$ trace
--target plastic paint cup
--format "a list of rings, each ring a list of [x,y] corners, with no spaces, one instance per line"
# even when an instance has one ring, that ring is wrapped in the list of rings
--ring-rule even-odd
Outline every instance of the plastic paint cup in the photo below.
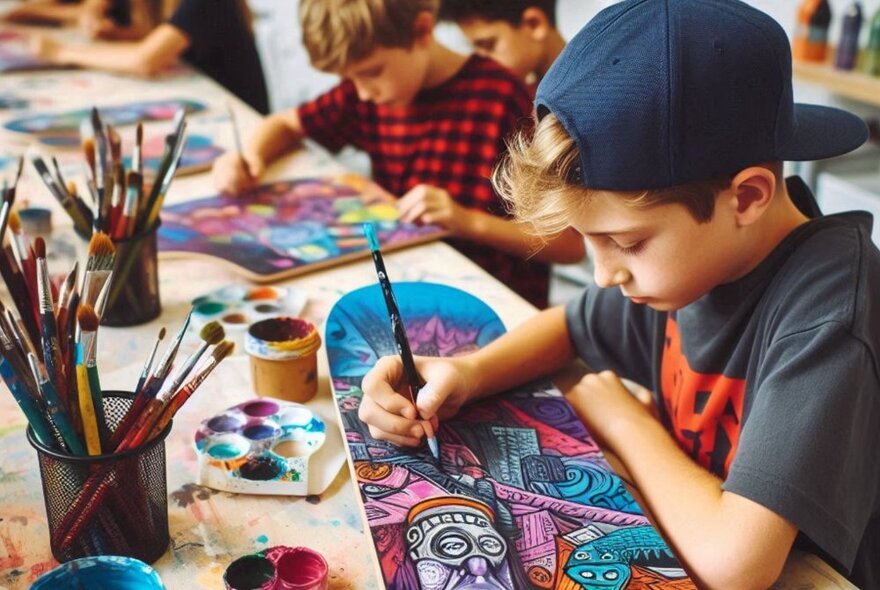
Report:
[[[301,403],[311,400],[317,392],[317,352],[321,345],[321,339],[314,325],[300,318],[278,317],[256,322],[250,326],[245,338],[245,349],[250,357],[251,372],[254,390],[259,395]]]
[[[31,590],[80,590],[86,588],[100,588],[104,590],[166,590],[156,571],[143,562],[132,558],[117,556],[95,556],[76,559],[63,564],[39,577],[31,587]]]
[[[223,578],[226,590],[271,590],[276,587],[277,577],[276,567],[272,561],[263,555],[259,554],[254,554],[241,557],[232,562],[225,571]]]
[[[276,562],[278,577],[276,589],[287,590],[326,590],[328,582],[328,564],[321,554],[306,547],[296,547],[290,549],[279,557]]]

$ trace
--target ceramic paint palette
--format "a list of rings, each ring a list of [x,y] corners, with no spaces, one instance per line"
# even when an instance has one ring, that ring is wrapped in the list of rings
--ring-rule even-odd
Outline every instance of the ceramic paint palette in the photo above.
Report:
[[[244,352],[244,335],[248,327],[255,322],[278,316],[299,316],[305,306],[307,299],[305,292],[297,289],[265,286],[261,287],[250,287],[242,285],[229,285],[192,300],[193,311],[192,324],[194,329],[198,330],[206,323],[215,320],[221,324],[230,339],[236,343],[236,351]]]
[[[310,458],[324,443],[327,433],[326,425],[321,418],[304,405],[270,398],[259,398],[232,407],[202,422],[194,438],[200,469],[198,483],[219,490],[236,493],[284,495],[309,495]]]

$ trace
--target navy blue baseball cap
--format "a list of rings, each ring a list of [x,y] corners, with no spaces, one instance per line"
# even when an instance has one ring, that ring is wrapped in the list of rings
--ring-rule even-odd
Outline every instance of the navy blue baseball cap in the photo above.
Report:
[[[812,160],[836,156],[855,149],[868,138],[867,125],[857,116],[836,108],[793,103],[790,46],[784,31],[773,18],[737,0],[625,0],[602,11],[574,37],[539,84],[535,104],[538,118],[553,112],[577,144],[581,156],[575,179],[591,189],[630,190],[663,188],[735,173],[746,167],[770,160]]]

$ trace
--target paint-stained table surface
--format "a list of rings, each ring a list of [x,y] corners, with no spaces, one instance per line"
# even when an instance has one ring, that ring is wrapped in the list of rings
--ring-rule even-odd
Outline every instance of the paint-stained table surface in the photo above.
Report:
[[[177,416],[167,442],[170,548],[154,565],[169,590],[222,588],[222,572],[234,558],[275,545],[306,545],[320,551],[331,565],[330,588],[380,588],[381,584],[348,465],[344,466],[328,489],[318,496],[296,497],[234,495],[195,485],[198,466],[191,439],[201,419],[252,397],[246,356],[238,355],[224,361]],[[69,71],[4,74],[0,80],[0,96],[20,99],[22,107],[0,110],[0,124],[33,111],[61,112],[91,105],[95,99],[102,105],[173,97],[198,99],[208,108],[190,118],[190,123],[211,130],[221,146],[232,147],[233,139],[226,108],[229,95],[209,79],[184,69],[152,83],[113,74],[73,70]],[[27,588],[36,577],[57,565],[51,555],[36,454],[24,437],[24,419],[10,395],[4,391],[0,398],[0,588]],[[244,283],[220,265],[199,260],[161,260],[160,266],[161,317],[147,324],[130,328],[100,328],[98,360],[104,389],[131,389],[160,327],[165,326],[173,334],[190,308],[191,300],[221,286]],[[491,304],[510,328],[534,312],[530,306],[453,249],[439,242],[388,254],[385,262],[394,281],[430,280],[464,288]],[[376,282],[371,260],[365,260],[303,276],[279,285],[302,289],[309,299],[303,315],[323,330],[323,322],[334,302],[346,292]],[[269,171],[269,179],[333,174],[343,169],[324,152],[311,147],[281,161]],[[59,151],[38,143],[35,138],[0,129],[0,179],[12,175],[14,157],[29,149],[76,159],[79,152]],[[56,227],[60,230],[67,220],[28,164],[17,197],[51,209]],[[177,178],[172,185],[167,202],[179,202],[213,193],[208,173]],[[327,378],[326,354],[319,351],[320,390],[309,406],[327,420],[337,420]],[[244,137],[259,118],[239,101],[232,99]],[[197,346],[197,336],[188,333],[179,354],[189,353]],[[133,128],[121,127],[120,133],[133,133]],[[146,136],[155,124],[146,125]]]
[[[305,545],[320,551],[330,563],[330,589],[368,589],[381,587],[377,564],[349,466],[344,466],[330,486],[320,495],[306,497],[250,496],[219,492],[196,485],[197,458],[191,441],[201,419],[252,397],[246,357],[239,354],[223,362],[176,418],[167,442],[170,548],[154,565],[169,590],[221,589],[223,569],[236,557],[276,545]],[[11,177],[16,157],[31,148],[57,157],[75,173],[78,151],[60,151],[38,143],[35,138],[2,129],[4,122],[34,112],[60,112],[76,108],[172,98],[195,99],[205,104],[205,110],[190,118],[191,128],[201,129],[227,150],[234,145],[226,105],[230,100],[245,138],[259,121],[256,114],[208,78],[184,68],[153,81],[82,70],[4,74],[0,77],[0,179]],[[57,565],[51,554],[36,455],[24,436],[24,418],[4,386],[0,383],[0,589],[27,588],[36,577]],[[243,282],[219,264],[196,260],[179,259],[160,261],[161,316],[148,324],[130,328],[100,328],[98,360],[104,389],[131,389],[160,327],[175,333],[194,298],[225,285]],[[385,263],[393,281],[429,281],[447,284],[468,291],[494,308],[509,331],[535,312],[532,307],[453,249],[440,242],[386,254]],[[376,282],[371,260],[367,259],[299,277],[279,285],[303,290],[309,299],[303,315],[322,329],[333,303],[349,291]],[[851,587],[817,558],[799,555],[790,560],[779,588],[846,588]],[[324,152],[311,146],[273,165],[267,175],[267,180],[322,175],[340,172],[343,168]],[[29,165],[17,194],[32,204],[52,208],[56,228],[62,230],[67,219]],[[175,178],[166,202],[179,202],[213,193],[208,173]],[[319,351],[320,390],[309,406],[326,420],[337,420],[329,386],[326,353]],[[195,349],[198,338],[190,332],[181,346],[181,356]],[[64,231],[56,231],[59,246],[71,243]],[[146,134],[163,132],[161,124],[148,124]],[[133,128],[121,127],[120,134],[133,133]],[[0,0],[0,14],[9,1]]]

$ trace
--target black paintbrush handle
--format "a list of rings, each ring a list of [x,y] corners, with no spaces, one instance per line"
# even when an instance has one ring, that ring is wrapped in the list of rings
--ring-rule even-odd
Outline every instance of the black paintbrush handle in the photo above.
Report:
[[[380,285],[386,305],[396,346],[402,360],[405,376],[410,391],[411,401],[415,404],[417,393],[423,384],[416,368],[410,344],[399,311],[390,281],[385,270],[384,262],[379,251],[373,250],[372,255]]]

